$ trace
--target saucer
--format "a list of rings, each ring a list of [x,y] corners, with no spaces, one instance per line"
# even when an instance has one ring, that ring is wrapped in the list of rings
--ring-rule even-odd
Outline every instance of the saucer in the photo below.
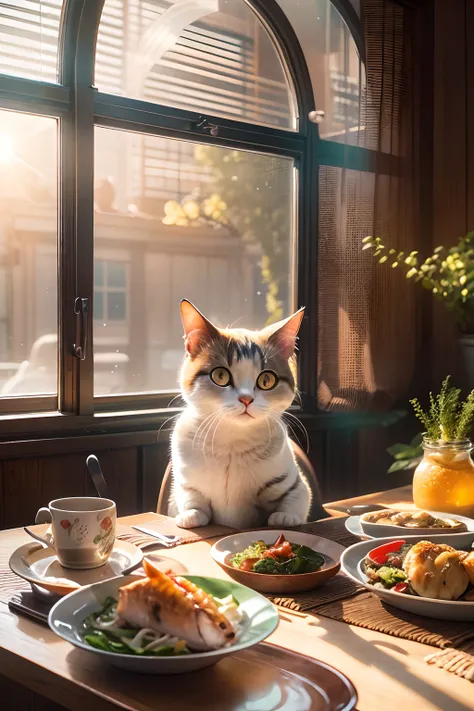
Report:
[[[37,593],[46,591],[51,594],[61,597],[83,586],[109,579],[130,572],[139,566],[143,557],[142,550],[130,543],[116,540],[113,551],[105,564],[97,568],[85,570],[79,570],[64,568],[59,562],[53,549],[34,542],[25,544],[14,551],[9,561],[10,570],[31,584],[33,591]]]

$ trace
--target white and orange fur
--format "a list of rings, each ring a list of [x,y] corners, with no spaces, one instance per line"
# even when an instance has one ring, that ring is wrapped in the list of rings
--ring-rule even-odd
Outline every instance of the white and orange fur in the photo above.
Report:
[[[297,336],[304,313],[303,308],[287,319],[258,331],[239,329],[218,329],[187,300],[181,302],[181,314],[185,335],[186,357],[180,373],[181,391],[187,406],[177,421],[172,438],[172,460],[173,480],[169,511],[181,528],[201,527],[211,522],[240,529],[262,526],[290,527],[299,525],[307,520],[311,501],[311,491],[296,463],[282,414],[292,404],[296,390],[296,371],[295,350]],[[263,371],[271,373],[258,383],[276,382],[271,390],[260,389],[256,382]],[[228,378],[230,382],[225,386],[217,384],[211,379],[211,375],[223,382]]]

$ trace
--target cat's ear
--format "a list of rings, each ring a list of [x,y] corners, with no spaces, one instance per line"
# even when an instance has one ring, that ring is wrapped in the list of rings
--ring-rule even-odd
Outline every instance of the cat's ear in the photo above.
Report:
[[[264,336],[268,339],[268,343],[274,344],[281,352],[284,358],[288,359],[294,354],[298,334],[304,315],[305,308],[303,306],[293,315],[283,320],[269,326],[263,331]]]
[[[219,333],[215,326],[200,313],[199,311],[190,301],[183,299],[180,304],[181,316],[185,334],[185,349],[193,359],[200,351],[203,345],[213,339],[218,337]]]

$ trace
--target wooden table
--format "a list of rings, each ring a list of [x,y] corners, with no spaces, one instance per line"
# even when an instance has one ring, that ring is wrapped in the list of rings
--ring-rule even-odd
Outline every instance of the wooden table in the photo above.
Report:
[[[132,711],[221,711],[218,701],[199,684],[199,672],[186,677],[186,684],[197,685],[195,703],[184,708],[180,700],[180,677],[137,676],[108,666],[93,655],[71,647],[45,627],[11,613],[6,604],[0,604],[0,674],[4,676],[0,686],[0,710],[55,711],[54,702],[71,711],[103,711],[120,708]],[[301,618],[283,614],[281,623],[269,641],[273,644],[303,653],[331,664],[347,674],[356,686],[359,696],[358,711],[395,711],[416,709],[420,711],[465,711],[473,709],[474,687],[467,681],[425,663],[423,659],[434,648],[355,627],[322,617]],[[159,553],[180,561],[199,574],[226,577],[209,556],[210,541],[200,541]],[[0,531],[0,554],[4,555],[29,540],[23,530]],[[410,494],[408,490],[397,490],[360,499],[331,503],[337,505],[379,501],[384,503],[401,501]],[[120,519],[124,523],[142,523],[153,519],[154,513]],[[28,689],[49,700],[42,705],[31,705]],[[237,704],[234,711],[244,711]]]

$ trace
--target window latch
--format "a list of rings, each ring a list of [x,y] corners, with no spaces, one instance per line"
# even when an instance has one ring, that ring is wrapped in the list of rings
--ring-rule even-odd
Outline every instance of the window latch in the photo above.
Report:
[[[219,132],[219,128],[218,125],[212,123],[206,118],[200,115],[196,123],[196,128],[204,132],[209,132],[210,135],[214,136],[218,136]]]
[[[80,330],[80,339],[79,344],[73,344],[73,351],[75,356],[82,361],[86,360],[87,348],[88,315],[89,313],[89,302],[88,298],[77,297],[75,301],[74,310],[75,315],[80,317],[80,322],[79,326]]]

